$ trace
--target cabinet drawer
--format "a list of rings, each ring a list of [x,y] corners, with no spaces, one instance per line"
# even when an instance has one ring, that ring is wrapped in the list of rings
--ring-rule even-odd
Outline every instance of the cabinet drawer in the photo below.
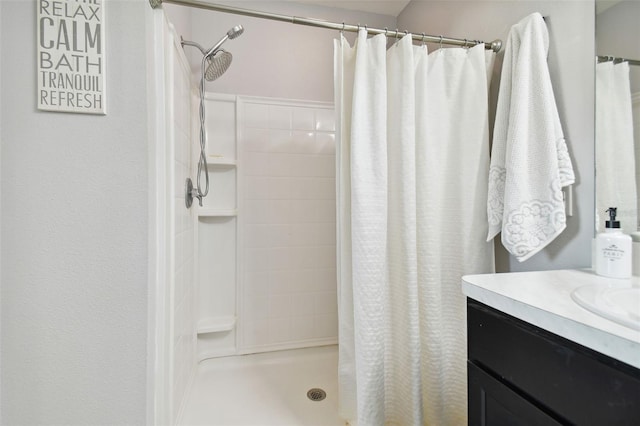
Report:
[[[559,426],[561,423],[519,394],[472,363],[468,361],[468,386],[469,408],[469,426]]]
[[[640,370],[625,364],[474,301],[468,300],[468,351],[469,361],[478,366],[498,380],[517,390],[535,404],[569,423],[603,425],[640,425]]]

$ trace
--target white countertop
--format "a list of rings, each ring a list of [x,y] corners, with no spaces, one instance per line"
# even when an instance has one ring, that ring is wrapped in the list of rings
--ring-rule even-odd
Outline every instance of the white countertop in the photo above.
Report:
[[[640,369],[640,331],[632,329],[601,317],[583,308],[572,300],[571,294],[575,289],[586,285],[618,283],[625,280],[632,286],[640,286],[640,278],[634,277],[629,280],[611,279],[599,276],[588,270],[559,270],[527,272],[473,275],[463,276],[462,281],[463,293],[468,297],[560,336]]]

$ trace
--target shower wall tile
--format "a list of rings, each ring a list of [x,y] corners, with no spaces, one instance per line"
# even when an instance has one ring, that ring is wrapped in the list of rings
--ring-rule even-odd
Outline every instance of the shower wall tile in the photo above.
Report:
[[[243,106],[245,107],[243,113],[241,126],[248,129],[269,129],[269,124],[268,105],[256,103],[247,103]]]
[[[316,144],[318,148],[318,154],[323,154],[334,155],[336,150],[335,133],[316,133],[315,138],[316,136]]]
[[[263,128],[245,128],[244,131],[246,143],[247,152],[268,152],[269,132]]]
[[[290,341],[291,337],[291,319],[288,317],[284,317],[280,318],[273,318],[269,319],[268,323],[269,327],[268,331],[269,333],[269,340],[274,343],[284,343]]]
[[[174,58],[173,98],[171,112],[168,118],[170,131],[168,137],[171,162],[168,175],[171,179],[168,189],[171,195],[169,201],[170,227],[173,239],[170,243],[172,247],[170,265],[172,322],[173,364],[172,368],[173,374],[172,382],[173,402],[172,412],[175,418],[185,395],[190,377],[195,373],[196,364],[195,299],[195,240],[194,235],[196,218],[194,212],[185,208],[184,191],[184,181],[191,173],[192,145],[197,143],[194,130],[197,113],[197,99],[190,85],[190,71],[186,62],[182,64],[179,58]]]
[[[338,331],[338,320],[337,315],[316,315],[315,317],[314,338],[326,338],[336,336]]]
[[[251,295],[246,298],[247,315],[246,318],[249,321],[263,321],[269,318],[269,296],[255,296]]]
[[[315,316],[311,315],[306,315],[293,318],[291,326],[291,338],[294,340],[306,340],[310,338],[310,336],[315,336]]]
[[[242,179],[240,195],[243,232],[241,247],[244,271],[242,284],[240,329],[242,350],[258,351],[282,347],[300,347],[331,342],[337,339],[336,247],[335,142],[335,122],[333,109],[304,103],[276,101],[271,105],[268,100],[260,99],[254,103],[250,99],[242,103],[239,125],[240,172]]]
[[[265,173],[266,176],[275,177],[287,177],[292,175],[291,169],[294,164],[294,160],[293,156],[289,154],[279,153],[269,153],[267,160],[267,167]]]
[[[308,131],[295,130],[291,132],[291,137],[293,142],[291,148],[291,152],[298,154],[318,154],[319,148],[315,142],[315,132]]]
[[[256,321],[246,320],[243,326],[244,330],[244,339],[247,341],[252,343],[251,347],[255,347],[266,346],[270,344],[269,327],[267,321]]]
[[[269,158],[269,154],[261,152],[255,152],[249,151],[244,155],[243,162],[243,167],[245,170],[245,176],[266,176],[268,169],[267,169]]]
[[[296,130],[304,130],[311,131],[315,130],[315,110],[311,108],[300,108],[293,108],[292,115],[292,128]]]
[[[288,153],[292,152],[294,144],[292,137],[292,132],[289,130],[279,129],[275,130],[269,130],[268,137],[268,144],[267,146],[268,152],[277,153]]]
[[[293,295],[293,302],[292,315],[296,317],[308,316],[315,314],[315,302],[316,294],[309,292],[304,292],[302,293],[298,293]]]
[[[284,129],[288,131],[292,128],[292,108],[286,106],[272,105],[268,105],[268,121],[269,129]]]

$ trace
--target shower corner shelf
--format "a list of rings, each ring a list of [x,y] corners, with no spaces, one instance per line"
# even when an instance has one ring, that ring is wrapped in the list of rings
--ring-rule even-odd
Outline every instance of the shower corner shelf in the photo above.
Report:
[[[207,157],[207,164],[211,166],[229,167],[233,167],[237,166],[237,162],[233,159],[227,157],[221,156],[211,155]]]
[[[197,334],[202,334],[222,332],[230,331],[234,329],[236,324],[236,316],[221,316],[219,317],[212,317],[203,319],[198,322],[197,329]]]
[[[203,208],[198,209],[198,217],[233,217],[237,216],[237,209],[219,209]]]

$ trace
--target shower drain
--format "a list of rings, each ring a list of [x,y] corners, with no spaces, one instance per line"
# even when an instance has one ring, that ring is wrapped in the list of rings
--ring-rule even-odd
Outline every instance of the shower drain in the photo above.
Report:
[[[326,397],[326,393],[323,389],[317,388],[312,388],[307,392],[307,396],[310,400],[315,401],[321,401],[325,399]]]

